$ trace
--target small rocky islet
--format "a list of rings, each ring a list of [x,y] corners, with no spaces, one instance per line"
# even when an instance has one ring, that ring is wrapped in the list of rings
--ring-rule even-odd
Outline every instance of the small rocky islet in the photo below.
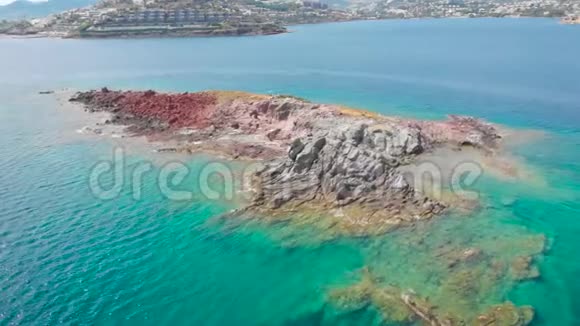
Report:
[[[260,163],[251,178],[251,199],[246,205],[231,212],[222,218],[250,217],[265,221],[297,221],[314,225],[321,223],[333,236],[377,236],[400,227],[413,226],[461,206],[462,199],[452,199],[417,188],[404,169],[418,162],[423,154],[436,152],[440,148],[474,151],[490,159],[501,152],[504,131],[501,127],[472,117],[450,115],[447,120],[429,121],[386,116],[336,105],[318,104],[294,96],[253,94],[234,91],[209,91],[194,93],[161,93],[153,91],[121,91],[104,89],[76,93],[69,101],[82,104],[88,112],[110,112],[107,124],[125,125],[128,134],[147,137],[173,145],[159,150],[184,153],[209,152],[240,160],[249,160]],[[366,267],[359,282],[351,286],[330,291],[329,300],[339,306],[349,308],[373,305],[388,320],[409,323],[419,322],[430,325],[528,325],[534,314],[532,307],[517,307],[510,302],[494,306],[487,305],[485,311],[475,305],[466,313],[440,309],[427,298],[381,281],[374,270]],[[468,297],[473,301],[481,289],[475,289],[474,282],[489,277],[489,284],[496,285],[508,278],[515,282],[539,277],[539,271],[533,265],[533,256],[543,252],[545,239],[541,237],[534,240],[534,250],[523,251],[509,263],[494,259],[478,248],[466,248],[462,251],[447,251],[438,259],[451,277],[441,282],[450,284],[450,300]]]
[[[130,133],[168,141],[177,141],[177,145],[161,150],[183,152],[212,151],[236,159],[259,160],[262,164],[253,177],[254,192],[251,204],[239,212],[248,210],[274,212],[292,211],[301,208],[312,211],[324,207],[324,211],[339,209],[345,233],[356,234],[381,233],[395,226],[403,225],[430,218],[441,213],[450,205],[442,198],[432,198],[414,187],[399,168],[414,163],[417,156],[441,147],[471,147],[491,156],[498,149],[502,137],[499,130],[493,125],[471,117],[451,116],[445,121],[426,121],[386,117],[369,112],[355,110],[335,105],[316,104],[293,96],[272,96],[233,92],[210,91],[197,93],[167,94],[153,92],[113,91],[106,89],[77,93],[70,101],[83,103],[89,111],[106,111],[112,113],[109,123],[127,125]]]

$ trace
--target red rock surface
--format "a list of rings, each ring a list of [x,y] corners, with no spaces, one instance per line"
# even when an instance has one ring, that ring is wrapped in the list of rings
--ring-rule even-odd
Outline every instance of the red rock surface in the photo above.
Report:
[[[236,135],[243,134],[263,137],[263,139],[253,138],[261,143],[273,141],[278,149],[285,148],[293,140],[315,132],[343,124],[361,124],[386,123],[391,125],[390,129],[397,130],[404,127],[419,131],[428,143],[422,146],[440,144],[469,145],[490,151],[496,147],[500,135],[495,126],[481,120],[470,117],[450,115],[447,120],[431,121],[383,117],[373,113],[345,108],[335,105],[316,104],[289,96],[272,96],[251,94],[239,92],[213,91],[194,93],[158,93],[154,91],[115,91],[104,89],[78,93],[71,101],[82,102],[89,111],[107,111],[114,114],[111,122],[118,124],[129,125],[136,134],[145,134],[152,136],[161,131],[176,131],[182,128],[208,131],[205,135],[197,134],[198,139],[191,138],[190,140],[206,140],[218,135]]]
[[[158,121],[167,123],[171,128],[194,127],[202,128],[209,126],[209,119],[215,107],[217,100],[215,96],[207,92],[195,93],[169,94],[159,93],[152,91],[111,91],[105,88],[99,91],[95,91],[82,93],[83,97],[79,100],[87,104],[95,107],[108,108],[109,111],[126,115],[132,115],[141,119],[153,119]]]

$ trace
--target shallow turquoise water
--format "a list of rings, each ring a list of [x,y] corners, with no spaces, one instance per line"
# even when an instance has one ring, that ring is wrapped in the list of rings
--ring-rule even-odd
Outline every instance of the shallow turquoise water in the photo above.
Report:
[[[393,283],[435,295],[441,285],[428,276],[430,258],[413,254],[412,237],[403,231],[380,239],[359,240],[345,239],[322,243],[274,228],[250,226],[232,229],[205,221],[230,209],[230,204],[200,200],[184,203],[169,202],[155,189],[153,176],[146,178],[143,200],[133,201],[128,185],[115,201],[98,201],[90,193],[86,178],[94,162],[110,155],[111,142],[74,137],[74,125],[50,97],[35,95],[39,90],[69,87],[78,89],[106,86],[172,90],[239,89],[264,93],[287,93],[315,100],[362,107],[384,113],[439,119],[448,113],[470,114],[515,127],[538,129],[548,132],[549,137],[514,149],[540,176],[537,182],[507,182],[484,178],[480,185],[486,204],[485,210],[468,218],[450,218],[433,221],[426,245],[430,249],[449,239],[461,246],[476,245],[501,251],[501,239],[546,234],[550,250],[537,259],[543,277],[495,293],[493,299],[533,305],[537,310],[536,325],[573,325],[580,324],[578,272],[580,190],[580,64],[578,60],[580,28],[541,19],[485,19],[364,22],[294,27],[295,33],[266,37],[141,40],[0,40],[0,209],[0,324],[140,324],[269,325],[366,324],[379,322],[373,311],[343,313],[324,302],[327,289],[349,282],[358,268],[368,264],[389,273]],[[208,157],[193,157],[188,164],[196,171]],[[147,155],[134,154],[131,163],[147,159]]]

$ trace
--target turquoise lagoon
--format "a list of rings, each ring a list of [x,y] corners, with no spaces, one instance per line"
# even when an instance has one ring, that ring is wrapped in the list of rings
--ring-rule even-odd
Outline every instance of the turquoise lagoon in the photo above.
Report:
[[[328,301],[328,291],[354,283],[365,265],[381,276],[385,283],[412,290],[450,309],[479,309],[508,300],[537,309],[533,325],[580,325],[580,284],[576,278],[580,273],[580,59],[580,29],[547,19],[479,19],[475,20],[426,20],[359,22],[292,27],[293,33],[266,37],[115,40],[0,39],[0,307],[0,325],[86,324],[113,325],[366,325],[384,322],[372,307],[347,312]],[[110,157],[113,142],[75,135],[78,121],[74,113],[62,109],[53,97],[37,95],[39,90],[68,88],[82,89],[102,87],[177,90],[232,89],[275,94],[290,94],[318,101],[348,105],[387,114],[439,119],[450,113],[473,115],[516,128],[539,130],[546,136],[513,148],[513,152],[532,171],[533,179],[505,180],[486,175],[478,182],[483,208],[470,214],[445,216],[411,229],[402,229],[378,238],[318,240],[313,229],[243,223],[234,228],[210,221],[233,207],[231,203],[208,201],[197,195],[189,202],[171,202],[157,191],[154,173],[145,177],[142,200],[134,201],[129,184],[114,201],[95,200],[88,188],[88,173],[97,160]],[[464,302],[449,294],[457,286],[435,253],[441,249],[481,248],[487,255],[509,262],[543,234],[546,240],[546,251],[533,259],[542,277],[520,282],[505,277],[489,288],[482,277],[467,277],[467,283],[474,284]],[[195,171],[213,158],[198,155],[182,159]],[[129,155],[129,167],[151,159],[152,154],[136,152]]]

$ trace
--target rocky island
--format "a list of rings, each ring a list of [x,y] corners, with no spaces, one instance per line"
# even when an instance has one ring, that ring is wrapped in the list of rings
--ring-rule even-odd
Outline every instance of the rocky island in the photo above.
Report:
[[[328,301],[344,309],[355,310],[372,305],[388,320],[404,323],[421,322],[428,325],[528,325],[534,317],[534,309],[528,306],[519,307],[499,296],[502,287],[541,276],[532,258],[545,250],[544,236],[515,237],[505,244],[513,249],[500,255],[492,248],[456,247],[451,239],[433,247],[425,245],[425,238],[433,237],[418,227],[463,206],[465,199],[454,198],[444,191],[440,193],[416,183],[416,173],[411,173],[427,156],[442,155],[449,161],[456,152],[480,162],[497,159],[510,133],[504,128],[475,118],[463,116],[449,116],[446,120],[430,121],[387,116],[337,105],[320,104],[289,95],[264,95],[233,91],[209,91],[194,93],[161,93],[153,91],[121,91],[105,88],[98,90],[78,92],[67,100],[78,103],[89,112],[106,112],[109,118],[100,127],[124,125],[128,136],[143,136],[165,145],[158,152],[208,152],[236,160],[258,162],[251,176],[250,200],[221,218],[231,220],[269,222],[294,221],[302,225],[307,224],[331,237],[378,238],[395,229],[408,230],[416,238],[406,246],[415,255],[422,255],[435,277],[439,278],[440,289],[434,298],[423,297],[421,293],[383,280],[386,261],[379,257],[362,271],[360,280],[349,286],[336,288],[328,292]],[[481,297],[490,295],[491,301],[481,301]],[[496,239],[498,249],[505,239]],[[104,134],[100,129],[90,129],[99,134]],[[422,178],[425,171],[419,169],[418,175]],[[509,174],[515,171],[503,168]]]
[[[416,189],[414,180],[405,175],[421,155],[446,148],[456,151],[467,150],[479,152],[482,156],[493,156],[500,145],[503,136],[496,126],[471,117],[451,116],[445,121],[426,121],[388,117],[335,105],[316,104],[296,97],[259,95],[239,92],[210,91],[198,93],[164,94],[153,91],[114,91],[104,88],[98,91],[80,92],[69,100],[81,103],[90,111],[105,111],[113,114],[108,123],[126,125],[131,133],[160,139],[177,141],[177,145],[165,150],[184,152],[209,151],[237,159],[259,160],[262,164],[252,177],[253,191],[251,204],[237,213],[252,211],[266,214],[299,210],[331,212],[336,219],[335,232],[353,234],[378,234],[397,226],[407,225],[433,217],[456,203],[448,198],[438,198],[424,189]]]

